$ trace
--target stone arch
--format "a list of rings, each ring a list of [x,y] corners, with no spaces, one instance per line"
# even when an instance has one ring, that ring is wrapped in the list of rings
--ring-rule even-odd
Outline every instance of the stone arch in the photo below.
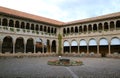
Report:
[[[90,23],[88,26],[88,31],[91,32],[92,30],[92,25]]]
[[[43,52],[43,48],[44,46],[43,42],[41,38],[37,38],[36,41],[36,51],[37,53],[40,52],[42,53]]]
[[[104,30],[107,31],[109,29],[108,24],[106,21],[104,24]]]
[[[79,26],[79,32],[82,32],[82,26]]]
[[[25,29],[25,23],[23,22],[21,22],[21,28],[24,29]]]
[[[120,54],[120,39],[117,37],[113,37],[110,42],[111,49],[111,53],[115,53],[116,52]]]
[[[75,33],[78,33],[78,27],[76,25],[75,29]]]
[[[93,27],[93,31],[97,31],[97,24],[94,24]]]
[[[44,26],[40,25],[40,31],[43,31],[43,27]]]
[[[50,33],[50,27],[48,27],[48,33]]]
[[[120,20],[117,20],[116,23],[116,28],[119,29],[120,27]]]
[[[100,31],[104,30],[103,29],[102,23],[99,23],[98,26],[98,30]]]
[[[87,32],[87,25],[84,25],[84,29],[83,27],[84,32]]]
[[[37,32],[39,29],[39,25],[37,23],[35,28]]]
[[[14,27],[14,21],[13,20],[9,20],[9,25],[10,27]]]
[[[57,31],[57,30],[55,27],[54,32],[55,35]]]
[[[110,23],[110,30],[114,30],[115,26],[114,27],[114,22],[112,20]]]
[[[19,21],[15,21],[15,26],[16,28],[20,28],[19,25]]]
[[[89,52],[92,52],[97,53],[97,41],[93,38],[92,37],[89,41]]]
[[[63,28],[63,34],[66,34],[66,30],[67,29]]]
[[[56,53],[56,41],[54,39],[52,42],[52,48],[51,49],[53,50],[51,51]]]
[[[70,29],[68,27],[67,29],[67,34],[71,33],[70,32]]]
[[[31,24],[31,30],[34,30],[34,24]]]
[[[87,43],[85,39],[81,39],[80,42],[80,47],[79,45],[80,53],[82,52],[87,53]]]
[[[102,57],[106,57],[106,56],[108,52],[108,40],[105,38],[101,38],[99,41],[99,51]]]
[[[64,53],[68,52],[69,54],[70,50],[70,44],[66,39],[63,43],[63,47],[64,51],[63,50]]]
[[[53,33],[53,26],[51,29],[51,33]]]
[[[28,38],[30,39],[27,39],[26,47],[26,51],[27,53],[30,52],[34,53],[34,42],[33,38]]]
[[[46,32],[46,26],[44,26],[44,32]]]
[[[76,40],[72,40],[71,43],[71,52],[76,52],[77,54],[78,50],[78,44]]]
[[[26,29],[30,30],[28,29],[30,29],[30,24],[28,23],[26,23]]]
[[[24,45],[25,47],[24,42],[24,38],[23,37],[19,37],[16,39],[15,46],[15,51],[16,53],[20,52],[24,53]]]
[[[2,53],[7,53],[5,52],[13,53],[13,38],[11,36],[7,36],[5,37],[4,37],[2,45]]]
[[[75,28],[71,27],[71,33],[74,33],[74,29]]]
[[[2,21],[2,26],[8,26],[8,21],[5,17]]]

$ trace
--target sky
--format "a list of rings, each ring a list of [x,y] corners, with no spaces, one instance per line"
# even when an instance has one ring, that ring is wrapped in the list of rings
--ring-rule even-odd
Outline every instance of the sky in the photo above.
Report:
[[[76,20],[84,19],[97,16],[103,15],[116,12],[120,12],[120,0],[0,0],[0,6],[1,6],[17,10],[25,12],[32,14],[41,16],[57,20],[59,21],[68,22]]]

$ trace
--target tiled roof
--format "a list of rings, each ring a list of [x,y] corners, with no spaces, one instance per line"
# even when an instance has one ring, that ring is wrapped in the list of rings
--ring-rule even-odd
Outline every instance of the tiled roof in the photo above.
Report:
[[[105,15],[95,17],[83,19],[81,20],[77,20],[69,22],[67,22],[63,25],[65,25],[78,24],[79,22],[81,24],[87,22],[97,21],[107,19],[113,18],[120,17],[120,12],[116,12],[118,13],[113,13]]]
[[[19,17],[31,19],[37,21],[43,22],[55,25],[62,25],[64,23],[62,22],[48,18],[35,15],[26,13],[24,12],[19,11],[11,9],[10,9],[3,7],[0,6],[0,12],[3,13],[9,14],[12,15]]]
[[[6,14],[15,16],[29,19],[37,21],[46,23],[55,25],[60,26],[66,25],[70,25],[74,24],[72,25],[77,24],[81,24],[87,22],[97,21],[106,19],[120,17],[120,12],[114,13],[109,14],[95,17],[85,19],[72,21],[70,22],[66,22],[66,23],[52,19],[44,17],[31,14],[19,11],[11,9],[10,9],[3,7],[0,6],[0,13],[5,13]]]

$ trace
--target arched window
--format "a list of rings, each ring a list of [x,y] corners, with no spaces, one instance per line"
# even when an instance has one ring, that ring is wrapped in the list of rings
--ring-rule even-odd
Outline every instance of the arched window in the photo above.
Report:
[[[39,28],[38,23],[36,26],[36,29],[38,32]]]
[[[8,26],[8,21],[5,17],[2,22],[3,27],[4,26]]]
[[[53,33],[53,28],[51,28],[51,33]]]
[[[54,32],[56,35],[57,30],[55,27]]]
[[[97,24],[94,24],[93,27],[93,31],[97,31]]]
[[[87,27],[88,26],[84,25],[84,32],[87,32]]]
[[[10,27],[14,27],[14,23],[13,20],[9,20],[9,25]]]
[[[43,31],[43,27],[44,26],[40,25],[40,31]]]
[[[104,24],[104,29],[105,31],[108,30],[108,23],[106,21]]]
[[[87,42],[83,39],[81,40],[80,41],[80,46],[87,46]]]
[[[89,46],[96,46],[97,44],[96,40],[94,39],[90,39],[89,44]]]
[[[119,19],[116,23],[116,28],[119,29],[120,27],[120,21]]]
[[[21,28],[24,29],[25,29],[25,23],[23,22],[21,22]]]
[[[71,33],[74,33],[74,29],[75,28],[71,27]]]
[[[19,21],[15,21],[15,27],[18,28],[19,28]]]
[[[66,29],[64,27],[63,32],[63,34],[66,34]]]
[[[103,30],[102,23],[99,23],[98,26],[99,31]]]
[[[67,33],[69,34],[70,33],[70,29],[68,27],[67,29]]]
[[[48,33],[50,33],[50,27],[48,27]]]
[[[88,25],[88,31],[91,32],[92,30],[92,25],[90,25],[92,24]]]
[[[82,32],[82,26],[79,26],[79,32]]]
[[[113,30],[114,28],[114,22],[112,20],[110,23],[110,30]]]
[[[46,32],[46,26],[44,26],[44,32]]]
[[[34,24],[31,24],[31,30],[34,30]]]
[[[120,39],[118,38],[112,38],[111,43],[111,45],[120,45]]]
[[[75,33],[78,33],[78,27],[75,27]]]
[[[64,41],[64,46],[70,46],[70,45],[68,41]]]
[[[28,22],[26,25],[26,29],[30,29],[30,24]]]
[[[100,38],[99,45],[108,45],[108,43],[107,39],[103,38],[101,40]]]

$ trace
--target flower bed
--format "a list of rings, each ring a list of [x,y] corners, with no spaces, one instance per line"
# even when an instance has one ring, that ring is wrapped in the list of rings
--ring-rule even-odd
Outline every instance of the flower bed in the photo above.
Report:
[[[48,61],[48,65],[52,65],[61,66],[78,66],[83,65],[83,62],[79,60],[72,60],[64,59],[61,59],[57,60],[50,60]]]

